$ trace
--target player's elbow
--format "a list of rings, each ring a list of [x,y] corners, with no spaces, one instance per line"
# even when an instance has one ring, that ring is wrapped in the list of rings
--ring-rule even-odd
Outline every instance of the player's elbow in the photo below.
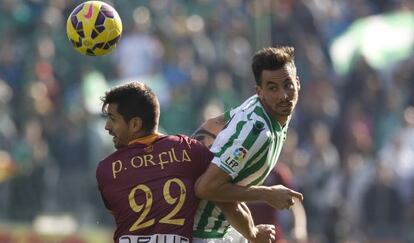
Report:
[[[217,136],[218,133],[223,129],[225,125],[224,117],[225,116],[221,115],[220,116],[208,119],[203,125],[204,128],[212,133]]]
[[[204,173],[197,181],[195,184],[195,192],[197,197],[208,200],[213,201],[226,201],[230,198],[229,194],[232,194],[231,189],[228,184],[231,179],[231,177],[216,165],[212,163]]]
[[[198,198],[203,199],[210,200],[214,200],[215,198],[216,193],[217,189],[213,182],[212,183],[206,180],[202,177],[198,179],[195,185],[195,193]]]

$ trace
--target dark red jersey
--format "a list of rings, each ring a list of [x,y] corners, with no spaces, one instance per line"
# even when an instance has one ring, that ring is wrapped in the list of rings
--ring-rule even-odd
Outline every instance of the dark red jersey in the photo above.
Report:
[[[213,157],[212,153],[199,142],[183,135],[174,136],[157,136],[150,141],[138,140],[134,143],[118,150],[100,162],[97,168],[96,175],[99,188],[106,207],[113,213],[116,222],[117,228],[114,234],[114,241],[119,242],[128,237],[128,242],[163,242],[157,237],[174,237],[174,242],[186,242],[185,237],[191,242],[191,237],[193,222],[193,218],[199,202],[194,193],[194,184],[200,175],[205,171]],[[137,235],[141,237],[156,235],[157,239],[147,240],[137,239]]]

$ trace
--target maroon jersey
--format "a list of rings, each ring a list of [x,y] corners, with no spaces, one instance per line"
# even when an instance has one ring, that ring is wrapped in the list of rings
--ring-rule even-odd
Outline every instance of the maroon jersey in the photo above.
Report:
[[[96,173],[97,182],[105,205],[113,214],[116,222],[117,228],[114,234],[114,242],[120,242],[139,242],[191,242],[193,219],[199,201],[194,194],[194,184],[200,175],[205,171],[213,157],[212,153],[203,145],[197,141],[183,135],[174,136],[158,136],[145,144],[138,140],[138,142],[118,150],[99,163]]]

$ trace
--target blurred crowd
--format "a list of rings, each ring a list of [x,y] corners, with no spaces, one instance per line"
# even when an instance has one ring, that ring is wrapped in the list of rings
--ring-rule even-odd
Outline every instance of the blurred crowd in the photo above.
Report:
[[[75,52],[67,39],[65,29],[67,17],[80,0],[1,0],[0,8],[0,222],[32,222],[38,215],[68,213],[75,217],[79,225],[110,225],[112,220],[100,201],[95,181],[95,165],[113,150],[110,137],[104,130],[104,121],[100,114],[100,97],[107,88],[122,82],[137,80],[146,82],[159,96],[161,104],[161,130],[170,134],[181,133],[190,135],[204,120],[236,105],[254,93],[254,81],[250,68],[250,61],[255,51],[265,46],[290,45],[295,46],[296,62],[302,86],[299,100],[280,161],[289,168],[292,174],[292,186],[304,194],[309,242],[360,242],[386,240],[394,242],[414,242],[414,212],[414,54],[397,62],[390,63],[380,69],[372,67],[363,55],[355,55],[349,71],[339,74],[334,69],[330,46],[355,20],[373,15],[401,12],[414,13],[414,2],[410,0],[174,0],[117,0],[109,3],[117,9],[123,21],[124,31],[116,50],[105,57],[86,57]],[[289,228],[290,221],[282,218],[283,227]]]

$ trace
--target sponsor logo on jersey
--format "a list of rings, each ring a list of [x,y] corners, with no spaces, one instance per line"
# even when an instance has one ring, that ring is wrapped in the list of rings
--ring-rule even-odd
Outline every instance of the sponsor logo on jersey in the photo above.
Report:
[[[237,148],[236,148],[233,153],[233,159],[237,161],[241,161],[242,160],[246,157],[247,151],[245,148],[241,147]]]
[[[245,148],[241,147],[235,149],[230,157],[225,160],[225,163],[231,168],[237,167],[244,158],[246,157],[247,151]]]

